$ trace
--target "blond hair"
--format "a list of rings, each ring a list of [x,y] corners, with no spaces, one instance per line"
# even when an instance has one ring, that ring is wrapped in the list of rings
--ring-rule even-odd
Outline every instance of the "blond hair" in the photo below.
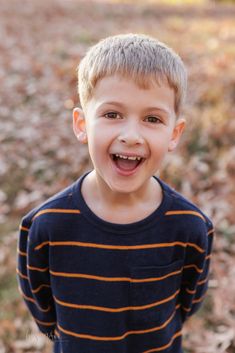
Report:
[[[85,56],[81,61],[78,67],[78,91],[81,105],[84,109],[87,103],[92,96],[93,91],[98,81],[105,77],[117,74],[133,79],[136,84],[143,88],[148,88],[151,82],[155,81],[159,83],[162,80],[167,79],[169,86],[174,89],[175,95],[175,111],[177,115],[179,114],[186,94],[187,82],[187,75],[185,67],[180,57],[170,48],[161,42],[147,35],[131,34],[125,34],[108,37],[102,40],[90,48]]]

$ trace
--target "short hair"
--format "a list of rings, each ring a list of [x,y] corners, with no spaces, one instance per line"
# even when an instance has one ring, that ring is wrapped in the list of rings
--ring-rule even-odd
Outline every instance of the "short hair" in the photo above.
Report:
[[[148,88],[152,82],[160,82],[166,78],[169,85],[175,91],[175,109],[176,115],[179,115],[186,95],[187,83],[187,74],[186,69],[182,60],[171,48],[154,38],[143,34],[124,34],[108,37],[100,41],[95,45],[90,48],[78,66],[78,91],[82,108],[84,109],[87,103],[92,96],[93,91],[98,81],[105,77],[118,74],[131,79],[142,88]]]

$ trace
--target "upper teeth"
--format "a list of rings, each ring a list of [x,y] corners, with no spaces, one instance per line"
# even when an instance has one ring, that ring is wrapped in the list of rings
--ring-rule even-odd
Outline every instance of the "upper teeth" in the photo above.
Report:
[[[139,160],[137,161],[141,160],[141,157],[133,156],[126,156],[118,154],[115,154],[115,156],[120,158],[132,160]]]

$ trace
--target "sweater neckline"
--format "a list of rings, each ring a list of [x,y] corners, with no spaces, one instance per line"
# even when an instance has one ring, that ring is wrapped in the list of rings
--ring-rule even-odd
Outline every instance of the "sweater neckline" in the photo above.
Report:
[[[85,178],[91,171],[91,170],[82,175],[75,183],[73,193],[74,200],[76,207],[80,210],[81,214],[86,218],[88,222],[93,224],[95,227],[108,232],[120,234],[135,233],[141,232],[144,230],[154,225],[152,224],[159,222],[160,219],[170,207],[172,200],[171,194],[169,192],[167,185],[157,177],[153,175],[153,176],[159,183],[162,189],[162,200],[159,206],[149,215],[141,220],[135,222],[123,224],[109,222],[103,219],[98,216],[90,209],[85,200],[83,196],[81,191],[82,183]]]

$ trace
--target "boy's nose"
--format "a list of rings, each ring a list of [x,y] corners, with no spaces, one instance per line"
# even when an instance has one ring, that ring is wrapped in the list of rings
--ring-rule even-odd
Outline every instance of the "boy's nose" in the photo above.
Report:
[[[118,139],[119,142],[124,143],[127,145],[130,145],[143,144],[144,140],[140,132],[137,128],[135,128],[132,126],[126,126],[124,130],[119,134]]]

